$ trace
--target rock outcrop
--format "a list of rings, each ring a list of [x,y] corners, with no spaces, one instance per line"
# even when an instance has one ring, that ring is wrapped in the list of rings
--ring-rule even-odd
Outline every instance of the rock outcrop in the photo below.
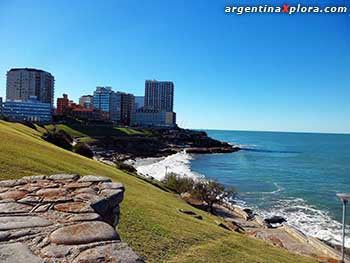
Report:
[[[145,262],[137,256],[127,244],[121,242],[115,228],[119,222],[120,212],[119,204],[123,201],[124,189],[123,184],[111,182],[109,178],[91,175],[82,177],[78,175],[64,174],[47,176],[31,176],[16,180],[0,181],[0,262],[6,263],[120,263]]]

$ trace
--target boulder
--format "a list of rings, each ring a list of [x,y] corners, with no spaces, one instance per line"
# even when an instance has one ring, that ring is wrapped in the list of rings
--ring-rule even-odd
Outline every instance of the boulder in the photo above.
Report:
[[[15,216],[9,217],[11,216],[8,216],[4,217],[0,217],[0,230],[6,230],[23,228],[27,228],[40,227],[48,226],[52,223],[51,222],[43,218],[36,216]]]
[[[1,263],[23,263],[21,262],[30,263],[44,263],[44,260],[36,256],[30,251],[26,245],[16,242],[18,243],[12,243],[4,244],[0,245],[0,257]]]
[[[56,210],[61,212],[72,213],[85,213],[94,212],[94,209],[88,204],[84,202],[67,202],[69,203],[64,203],[55,205],[54,208]]]
[[[119,242],[117,243],[109,244],[102,246],[98,246],[87,250],[81,253],[78,257],[74,259],[73,263],[98,263],[102,262],[107,263],[142,263],[145,261],[140,258],[124,243]]]
[[[29,205],[16,203],[14,202],[7,202],[5,203],[0,203],[0,214],[7,214],[22,213],[26,213],[30,212],[33,207]]]
[[[56,175],[52,175],[48,177],[48,179],[53,180],[76,180],[80,178],[80,176],[76,174],[54,174]]]
[[[96,221],[91,222],[85,222],[73,225],[66,226],[58,229],[51,233],[49,237],[50,241],[55,244],[72,245],[85,244],[93,242],[105,241],[112,240],[118,240],[119,238],[113,227],[108,224],[104,222]]]
[[[80,182],[112,182],[110,178],[102,176],[88,175],[82,177],[77,181]]]
[[[264,219],[264,221],[268,224],[283,224],[281,223],[286,222],[288,221],[284,218],[280,216],[272,216],[274,217]]]

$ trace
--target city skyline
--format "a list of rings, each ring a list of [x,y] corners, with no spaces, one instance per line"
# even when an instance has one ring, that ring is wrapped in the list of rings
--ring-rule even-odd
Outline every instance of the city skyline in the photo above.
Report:
[[[36,67],[52,73],[56,80],[56,98],[66,91],[76,102],[81,95],[90,94],[97,85],[111,86],[116,90],[125,91],[136,96],[143,95],[145,79],[172,80],[176,86],[174,111],[178,113],[178,124],[183,127],[235,130],[261,130],[346,133],[350,132],[348,99],[350,95],[348,87],[350,72],[347,62],[350,56],[348,48],[350,41],[348,23],[350,18],[345,15],[297,15],[291,16],[265,15],[251,15],[237,16],[224,14],[225,1],[199,1],[180,1],[171,4],[154,1],[149,5],[132,1],[107,1],[101,4],[91,1],[70,3],[63,1],[54,6],[38,1],[19,2],[13,1],[0,4],[1,23],[8,26],[0,28],[0,33],[7,41],[0,43],[1,65],[0,96],[5,97],[6,73],[12,67]],[[152,11],[153,20],[148,19],[146,14]],[[33,30],[24,30],[27,23]],[[63,20],[60,12],[66,12]],[[23,45],[23,36],[28,40]],[[163,13],[167,8],[173,11]]]

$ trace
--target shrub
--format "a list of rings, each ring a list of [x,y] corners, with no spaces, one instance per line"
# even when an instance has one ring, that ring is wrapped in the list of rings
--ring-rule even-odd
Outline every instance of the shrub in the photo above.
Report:
[[[62,130],[57,131],[56,129],[53,131],[48,131],[43,134],[42,138],[47,141],[60,147],[67,150],[72,150],[72,146],[71,144],[73,140],[72,140],[71,136],[64,131]]]
[[[228,198],[232,198],[235,193],[235,188],[231,187],[226,188],[225,186],[214,180],[194,180],[188,177],[182,177],[173,173],[171,173],[166,175],[165,179],[163,181],[166,187],[180,194],[186,192],[190,193],[192,197],[204,202],[208,205],[208,211],[212,213],[213,211],[213,207],[215,203],[221,203]]]
[[[193,192],[191,194],[196,198],[207,203],[208,207],[208,211],[212,213],[213,211],[213,205],[216,203],[220,203],[229,197],[233,197],[235,193],[235,189],[233,187],[227,188],[222,184],[218,182],[215,180],[201,180],[197,182],[196,182],[194,186]]]
[[[131,173],[136,173],[137,171],[133,166],[120,161],[116,161],[118,162],[115,162],[117,168],[124,171]]]
[[[192,178],[184,176],[180,176],[174,173],[170,173],[166,175],[164,180],[163,181],[166,186],[167,187],[172,190],[180,194],[186,192],[190,192],[190,194],[193,190],[195,182],[194,181]]]
[[[87,144],[80,142],[73,146],[73,151],[76,153],[81,155],[92,159],[94,155],[93,152]]]

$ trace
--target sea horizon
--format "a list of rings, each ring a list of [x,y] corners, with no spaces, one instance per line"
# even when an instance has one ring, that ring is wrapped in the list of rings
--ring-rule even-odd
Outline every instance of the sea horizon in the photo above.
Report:
[[[272,133],[288,133],[307,134],[316,134],[335,135],[350,135],[350,132],[330,132],[310,131],[288,131],[268,130],[258,130],[230,129],[222,129],[194,128],[184,128],[198,131],[215,131],[234,132],[253,132]]]

